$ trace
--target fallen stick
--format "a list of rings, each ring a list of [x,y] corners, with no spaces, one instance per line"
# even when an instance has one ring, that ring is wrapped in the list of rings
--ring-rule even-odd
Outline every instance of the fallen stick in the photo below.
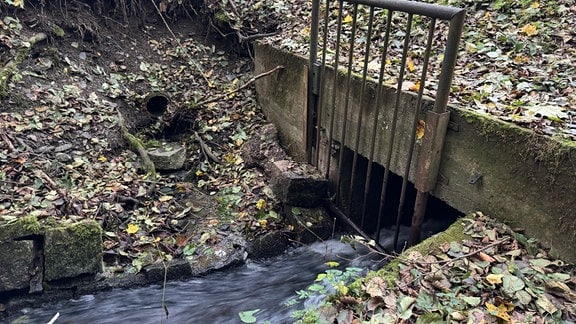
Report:
[[[215,97],[198,102],[197,105],[198,106],[204,105],[213,102],[218,101],[232,94],[240,91],[244,89],[253,83],[257,80],[261,78],[271,74],[278,70],[282,69],[285,67],[280,65],[281,66],[277,66],[271,70],[262,73],[253,77],[241,86],[235,89],[219,95]]]

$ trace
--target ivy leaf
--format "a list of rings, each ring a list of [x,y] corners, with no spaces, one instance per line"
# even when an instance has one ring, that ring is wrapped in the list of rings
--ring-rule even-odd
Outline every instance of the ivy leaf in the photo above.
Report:
[[[254,316],[258,311],[259,313],[260,309],[254,309],[256,310],[243,311],[239,313],[240,320],[244,323],[256,323],[257,320],[255,316]]]

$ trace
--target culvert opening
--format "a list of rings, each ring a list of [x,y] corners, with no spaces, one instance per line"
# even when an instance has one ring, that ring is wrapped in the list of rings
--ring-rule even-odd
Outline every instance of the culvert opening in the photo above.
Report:
[[[377,163],[373,162],[358,154],[355,168],[352,170],[354,155],[354,151],[344,146],[344,157],[342,165],[337,166],[341,181],[339,188],[333,188],[334,192],[338,191],[336,203],[346,216],[364,232],[374,239],[379,235],[378,240],[381,245],[388,248],[392,246],[394,250],[401,250],[400,245],[404,245],[408,239],[409,229],[411,225],[417,191],[412,182],[408,182],[404,202],[401,201],[401,191],[403,178],[389,171],[385,197],[382,199],[383,180],[385,175],[385,168]],[[449,227],[457,218],[465,215],[434,196],[429,196],[421,233],[422,239],[442,231]],[[397,217],[400,212],[400,218],[399,229],[400,233],[399,240],[394,244],[393,240]],[[367,175],[370,168],[370,176]]]
[[[146,97],[145,102],[146,109],[152,116],[157,117],[161,117],[166,111],[169,103],[169,99],[167,95],[160,93],[151,93]]]

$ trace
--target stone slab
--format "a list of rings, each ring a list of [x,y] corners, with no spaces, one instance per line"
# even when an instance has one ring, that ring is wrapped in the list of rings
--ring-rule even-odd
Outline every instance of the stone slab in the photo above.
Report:
[[[29,287],[31,278],[30,271],[33,266],[34,255],[33,241],[29,240],[24,240],[22,241],[8,241],[0,244],[0,293],[15,290],[26,289]]]
[[[102,231],[98,223],[94,221],[85,221],[68,226],[48,229],[46,233],[44,254],[45,258],[45,281],[50,281],[70,278],[97,273],[102,271]]]

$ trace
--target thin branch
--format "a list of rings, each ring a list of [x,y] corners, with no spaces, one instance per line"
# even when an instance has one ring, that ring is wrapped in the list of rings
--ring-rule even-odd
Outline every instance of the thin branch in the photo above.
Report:
[[[218,164],[221,164],[220,160],[217,158],[208,146],[199,135],[197,132],[194,132],[195,136],[195,138],[199,143],[201,147],[201,149],[204,155],[207,160],[211,160]]]
[[[276,66],[276,67],[269,71],[265,72],[253,77],[244,84],[241,86],[235,89],[219,95],[215,97],[201,101],[196,105],[199,106],[203,105],[223,99],[232,94],[242,90],[244,89],[253,83],[260,78],[271,74],[278,70],[282,69],[285,67],[280,65],[281,66]]]
[[[267,33],[260,33],[247,36],[241,35],[243,34],[239,31],[237,31],[237,35],[240,43],[242,43],[252,41],[257,39],[266,38],[264,37],[274,36],[278,34],[277,32]]]

